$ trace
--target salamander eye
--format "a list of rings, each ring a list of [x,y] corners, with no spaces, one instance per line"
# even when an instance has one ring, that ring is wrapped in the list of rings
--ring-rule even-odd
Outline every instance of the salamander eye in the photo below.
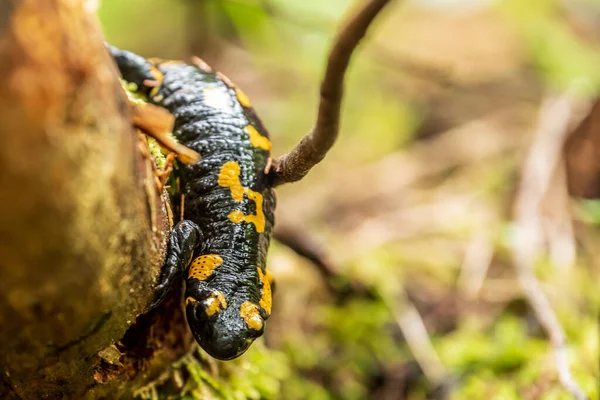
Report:
[[[195,319],[201,321],[205,321],[208,319],[208,315],[205,312],[201,302],[192,297],[187,297],[185,302],[186,308],[188,315],[193,315]]]
[[[199,301],[192,297],[188,297],[186,300],[186,307],[189,303],[194,305],[194,313],[195,317],[199,320],[206,320],[220,312],[222,310],[227,308],[227,302],[222,292],[218,291],[213,291],[208,297],[203,300]]]

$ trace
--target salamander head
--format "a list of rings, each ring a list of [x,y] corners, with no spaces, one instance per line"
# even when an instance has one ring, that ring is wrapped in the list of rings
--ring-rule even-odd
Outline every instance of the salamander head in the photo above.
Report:
[[[215,358],[223,360],[230,360],[240,356],[246,351],[255,339],[264,333],[264,311],[250,301],[238,302],[228,305],[222,293],[218,291],[214,291],[206,298],[202,300],[191,297],[186,298],[186,311],[188,323],[196,340],[205,351]]]

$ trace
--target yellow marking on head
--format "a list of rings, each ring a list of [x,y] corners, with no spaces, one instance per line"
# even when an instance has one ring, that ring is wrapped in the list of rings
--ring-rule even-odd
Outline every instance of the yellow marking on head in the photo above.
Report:
[[[218,291],[214,291],[206,300],[204,300],[207,305],[205,311],[208,316],[211,316],[224,309],[227,308],[227,303],[225,298],[222,292]]]
[[[272,294],[271,287],[272,277],[268,271],[265,275],[262,270],[259,266],[257,269],[260,280],[262,284],[261,293],[261,297],[259,303],[260,305],[267,313],[269,316],[271,314],[272,302]]]
[[[245,131],[248,133],[252,146],[263,149],[263,150],[270,151],[272,146],[270,140],[266,137],[261,135],[252,125],[245,126]]]
[[[215,109],[229,112],[233,111],[232,107],[232,100],[229,93],[224,89],[217,87],[209,87],[204,90],[203,95],[205,104]]]
[[[256,192],[251,189],[243,187],[240,181],[240,167],[237,162],[227,161],[221,168],[218,179],[218,185],[230,188],[233,200],[237,202],[242,202],[244,193],[246,193],[249,200],[255,202],[256,208],[256,214],[246,215],[240,210],[235,210],[228,215],[229,220],[235,223],[240,223],[244,221],[248,223],[253,223],[258,233],[264,232],[265,224],[265,218],[263,210],[263,197],[261,193]]]
[[[228,216],[229,220],[235,223],[240,223],[243,221],[249,223],[253,223],[258,233],[264,232],[265,224],[265,218],[263,210],[263,196],[259,193],[252,190],[248,188],[245,188],[247,195],[249,199],[254,201],[256,205],[257,214],[245,215],[242,211],[238,210],[231,212]]]
[[[187,306],[189,304],[197,302],[197,300],[195,298],[191,297],[187,297],[185,301],[185,305]]]
[[[223,263],[223,259],[219,255],[213,254],[207,255],[202,255],[194,259],[192,262],[188,272],[188,278],[194,278],[200,280],[204,280],[208,278],[212,273],[215,269]]]
[[[240,307],[240,315],[244,320],[250,329],[257,331],[261,330],[263,326],[263,320],[260,315],[259,310],[257,305],[249,301],[245,301]]]
[[[236,92],[236,96],[239,102],[242,106],[246,108],[250,108],[251,107],[251,103],[248,97],[241,89],[237,88],[235,90]]]
[[[243,199],[243,195],[245,190],[241,183],[239,178],[240,174],[240,167],[237,162],[229,161],[224,164],[221,168],[218,179],[218,184],[221,186],[230,188],[232,197],[234,201],[241,202]]]

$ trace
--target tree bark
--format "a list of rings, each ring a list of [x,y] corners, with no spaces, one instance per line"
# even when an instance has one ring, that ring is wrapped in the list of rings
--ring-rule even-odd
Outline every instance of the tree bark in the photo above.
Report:
[[[103,45],[103,39],[94,16],[87,9],[84,1],[50,0],[14,0],[0,2],[0,139],[0,351],[0,398],[31,399],[129,397],[140,379],[147,379],[185,351],[191,342],[180,311],[179,293],[175,293],[156,311],[136,320],[145,309],[153,294],[153,287],[163,261],[169,224],[163,196],[155,188],[150,161],[138,149],[140,142],[131,125],[127,101],[118,81],[118,75]]]

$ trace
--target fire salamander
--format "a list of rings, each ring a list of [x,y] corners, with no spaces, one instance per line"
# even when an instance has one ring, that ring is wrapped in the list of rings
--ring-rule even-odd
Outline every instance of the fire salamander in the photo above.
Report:
[[[265,129],[252,108],[248,97],[222,74],[215,72],[198,58],[191,64],[178,61],[147,60],[133,53],[107,46],[125,80],[136,84],[139,91],[147,96],[150,102],[166,108],[175,116],[174,135],[179,142],[201,154],[202,160],[193,165],[181,165],[181,191],[185,196],[184,219],[177,223],[170,234],[166,260],[161,274],[152,308],[161,302],[171,284],[180,274],[186,274],[185,307],[188,323],[197,342],[213,357],[224,360],[236,358],[245,352],[253,341],[263,333],[266,320],[271,312],[271,277],[264,267],[274,221],[275,196],[265,171],[270,160],[271,143]]]

